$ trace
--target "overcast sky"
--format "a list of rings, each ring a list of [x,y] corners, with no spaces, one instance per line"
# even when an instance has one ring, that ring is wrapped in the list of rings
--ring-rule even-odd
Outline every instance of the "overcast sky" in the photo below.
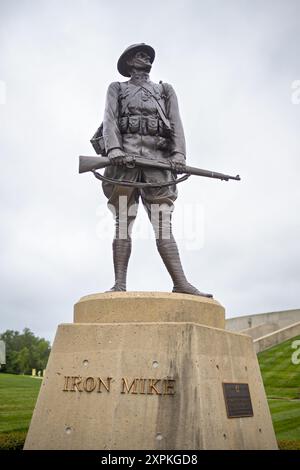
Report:
[[[0,295],[1,303],[0,331],[28,327],[38,335],[52,340],[59,323],[72,322],[73,305],[81,296],[106,290],[113,285],[111,246],[113,222],[99,183],[90,174],[78,175],[78,154],[95,155],[89,141],[102,119],[106,90],[110,82],[123,79],[116,70],[116,63],[123,50],[132,43],[143,42],[151,44],[157,52],[150,79],[172,83],[176,91],[186,135],[189,165],[242,176],[242,182],[225,182],[194,177],[180,185],[174,220],[182,260],[188,279],[201,290],[213,293],[215,298],[225,306],[227,317],[300,307],[300,153],[300,50],[300,0],[194,0],[141,2],[137,1],[67,0],[0,0],[0,109],[1,169],[0,173],[1,235]],[[159,257],[144,211],[140,206],[128,276],[128,290],[170,291],[173,285]]]

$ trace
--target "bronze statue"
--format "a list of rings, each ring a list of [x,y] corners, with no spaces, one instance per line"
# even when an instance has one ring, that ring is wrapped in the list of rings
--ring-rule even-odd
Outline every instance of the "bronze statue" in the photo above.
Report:
[[[126,291],[127,268],[131,252],[131,236],[132,226],[136,216],[136,208],[140,197],[155,231],[157,249],[173,281],[173,292],[190,294],[208,297],[213,295],[201,292],[187,281],[182,267],[177,245],[172,232],[171,217],[177,195],[177,182],[187,179],[188,175],[176,180],[177,173],[190,173],[222,179],[239,179],[239,175],[235,177],[186,167],[186,152],[184,132],[179,112],[177,98],[174,90],[170,84],[161,82],[157,84],[150,81],[149,75],[155,56],[155,50],[150,46],[143,43],[129,46],[120,57],[117,65],[119,73],[130,79],[124,82],[112,82],[108,88],[103,122],[92,140],[97,153],[108,156],[103,164],[92,163],[88,169],[82,159],[80,172],[92,170],[97,178],[102,180],[102,188],[115,218],[115,234],[113,242],[113,258],[115,277],[115,283],[110,291]],[[106,166],[104,176],[96,174],[95,169]],[[159,211],[153,218],[153,208],[159,207]],[[120,202],[126,200],[125,210]],[[99,157],[90,160],[101,160]]]

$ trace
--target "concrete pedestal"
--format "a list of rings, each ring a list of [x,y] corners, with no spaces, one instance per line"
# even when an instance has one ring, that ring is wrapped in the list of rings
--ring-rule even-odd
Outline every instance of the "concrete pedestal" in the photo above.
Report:
[[[224,330],[224,308],[214,300],[188,295],[178,294],[139,292],[133,293],[109,293],[86,296],[75,305],[74,324],[64,324],[59,326],[25,444],[25,449],[202,449],[276,449],[277,445],[252,338]],[[224,383],[239,384],[248,384],[253,412],[253,416],[228,418],[228,406],[223,393]]]

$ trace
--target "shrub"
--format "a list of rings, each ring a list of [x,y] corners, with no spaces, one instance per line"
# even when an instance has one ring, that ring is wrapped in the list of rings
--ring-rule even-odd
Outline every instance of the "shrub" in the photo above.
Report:
[[[23,448],[27,432],[25,431],[16,431],[14,432],[0,433],[0,450],[22,450]]]
[[[298,440],[278,440],[278,445],[280,450],[300,450],[300,441]]]

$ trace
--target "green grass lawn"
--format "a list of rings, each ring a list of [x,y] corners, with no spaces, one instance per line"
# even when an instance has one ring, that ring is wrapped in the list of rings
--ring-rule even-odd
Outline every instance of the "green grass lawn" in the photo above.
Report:
[[[292,363],[291,357],[294,350],[291,346],[294,340],[300,340],[299,336],[258,354],[258,358],[267,395],[277,439],[280,440],[291,440],[300,441],[300,364],[296,365]]]
[[[7,374],[0,373],[0,432],[17,431],[25,431],[28,429],[35,404],[41,384],[41,379],[33,378],[26,376]]]

